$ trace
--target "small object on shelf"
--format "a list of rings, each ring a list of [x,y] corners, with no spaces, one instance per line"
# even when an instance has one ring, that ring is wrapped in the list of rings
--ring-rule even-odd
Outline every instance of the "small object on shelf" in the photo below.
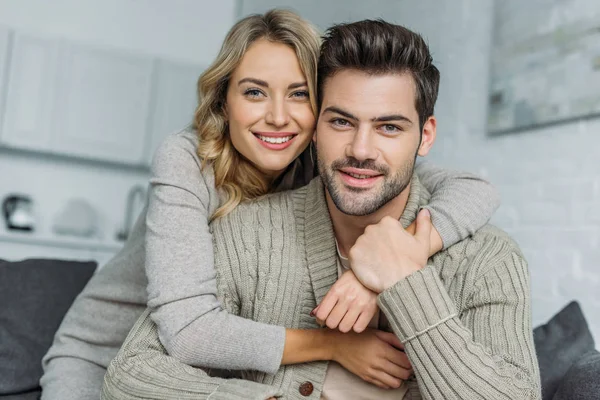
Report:
[[[33,213],[33,202],[29,196],[18,194],[11,194],[4,199],[2,205],[2,209],[7,229],[9,230],[28,231],[33,231],[35,226],[35,219]]]
[[[98,230],[97,213],[87,200],[79,198],[70,199],[60,213],[56,217],[53,226],[53,231],[57,234],[88,238],[96,236]]]
[[[128,194],[126,205],[125,219],[124,222],[123,229],[117,232],[116,239],[120,241],[126,241],[130,234],[136,219],[145,205],[147,194],[143,186],[139,185],[136,185],[131,188]]]

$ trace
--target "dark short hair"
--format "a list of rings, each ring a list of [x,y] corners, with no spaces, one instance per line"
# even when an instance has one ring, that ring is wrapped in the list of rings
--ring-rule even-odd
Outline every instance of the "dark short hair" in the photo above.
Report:
[[[426,119],[433,115],[438,93],[440,76],[439,70],[435,66],[427,44],[420,35],[404,27],[386,22],[382,20],[364,20],[362,21],[335,25],[326,31],[321,49],[318,67],[318,80],[317,85],[318,107],[321,108],[323,97],[323,88],[326,81],[342,70],[351,69],[377,75],[393,73],[393,74],[410,73],[414,79],[416,86],[415,106],[418,113],[421,131]]]

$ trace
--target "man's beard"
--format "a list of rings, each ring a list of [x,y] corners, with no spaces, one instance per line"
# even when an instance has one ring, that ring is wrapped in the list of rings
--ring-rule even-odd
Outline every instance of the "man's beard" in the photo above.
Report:
[[[352,157],[336,160],[327,167],[317,153],[319,174],[335,205],[342,213],[354,216],[364,216],[374,213],[390,201],[402,193],[408,186],[412,178],[417,154],[390,177],[389,167],[377,164],[372,160],[359,161]],[[348,187],[335,178],[336,170],[346,167],[378,171],[383,177],[383,182],[377,187],[367,189]]]

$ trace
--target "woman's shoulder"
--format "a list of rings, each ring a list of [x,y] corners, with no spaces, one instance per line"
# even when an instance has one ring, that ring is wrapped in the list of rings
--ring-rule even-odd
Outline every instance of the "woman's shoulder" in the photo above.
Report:
[[[214,174],[211,166],[207,165],[203,166],[200,158],[197,153],[199,139],[195,130],[192,126],[188,126],[180,130],[168,134],[159,145],[154,155],[151,168],[152,177],[171,177],[178,181],[185,180],[190,180],[197,182],[199,178],[205,181],[208,187],[214,188]]]
[[[174,153],[189,154],[197,158],[197,150],[199,142],[198,136],[194,128],[190,124],[184,128],[170,133],[161,141],[155,153],[154,158]]]

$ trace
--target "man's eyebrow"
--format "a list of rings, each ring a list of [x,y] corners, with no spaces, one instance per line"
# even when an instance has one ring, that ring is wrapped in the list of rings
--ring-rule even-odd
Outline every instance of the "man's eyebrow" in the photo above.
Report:
[[[254,83],[254,84],[268,88],[269,86],[269,84],[265,81],[259,79],[248,77],[242,79],[238,82],[238,86],[246,82]]]
[[[356,120],[358,120],[358,118],[350,113],[343,110],[339,108],[334,106],[331,106],[324,109],[323,113],[330,112],[339,114],[349,119]]]
[[[390,115],[373,118],[371,121],[374,122],[381,122],[400,121],[404,121],[409,123],[412,124],[412,121],[408,118],[400,114],[393,114],[395,115]]]
[[[407,122],[411,124],[413,123],[410,119],[400,114],[392,114],[394,115],[389,115],[378,117],[371,119],[372,122],[382,122],[399,121],[403,121]],[[323,113],[330,112],[336,113],[341,115],[349,119],[358,120],[358,118],[350,113],[339,108],[334,106],[331,106],[324,109]]]

